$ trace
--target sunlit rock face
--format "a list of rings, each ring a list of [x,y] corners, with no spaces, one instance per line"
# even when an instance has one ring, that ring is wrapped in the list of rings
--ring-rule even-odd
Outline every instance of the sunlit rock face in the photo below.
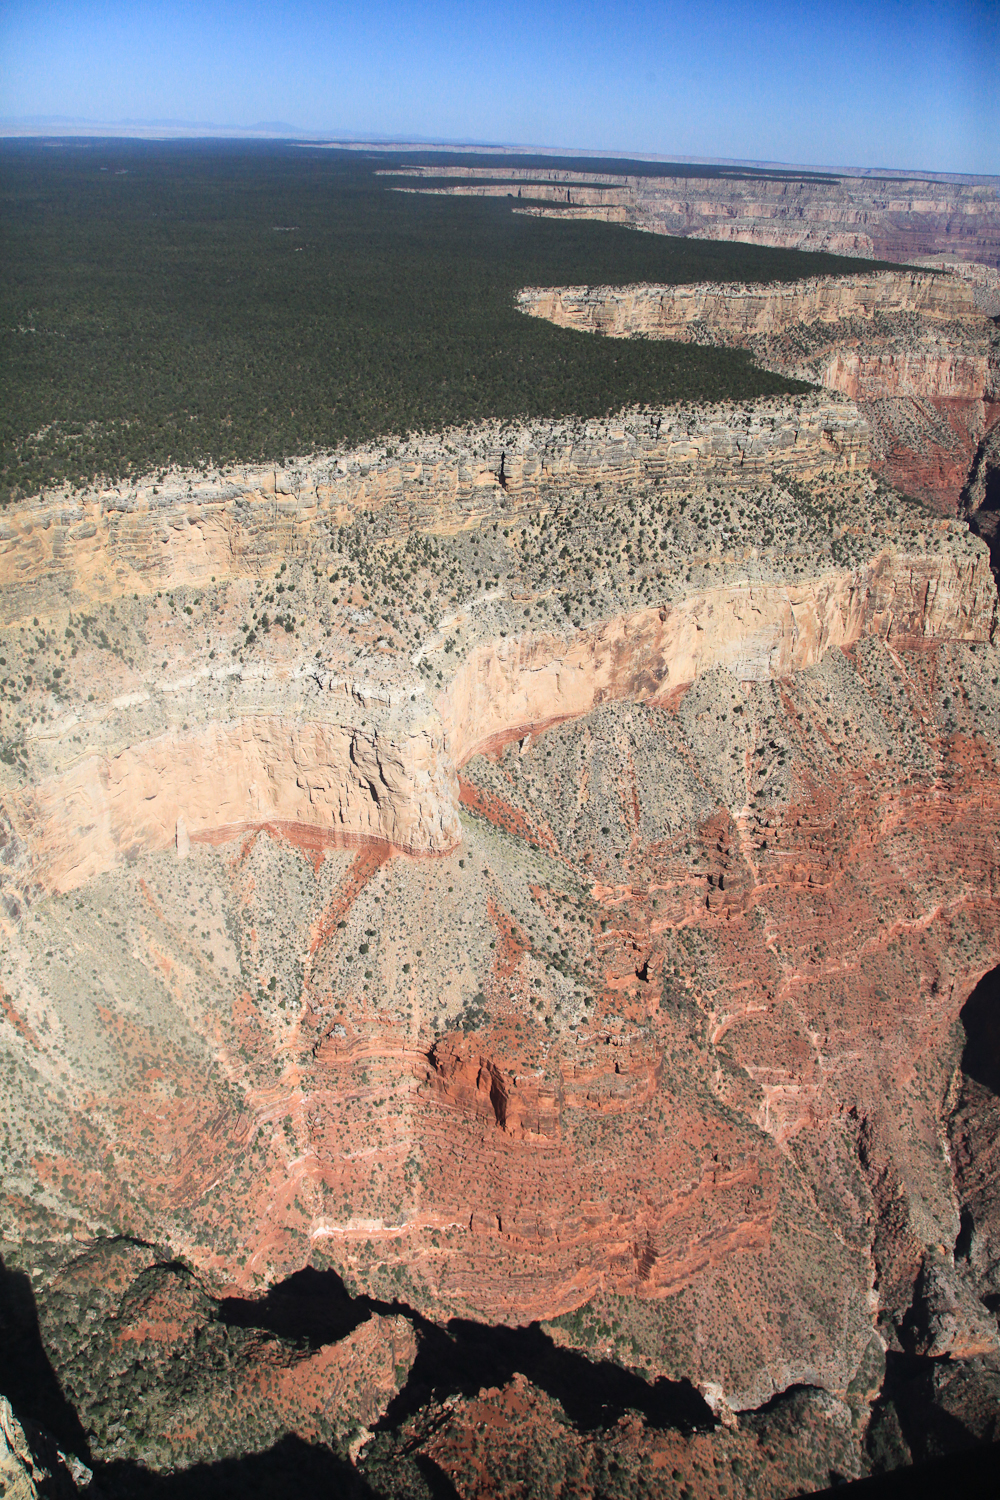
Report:
[[[883,177],[834,174],[776,174],[772,177],[676,177],[580,171],[561,168],[455,167],[429,165],[391,173],[403,190],[520,199],[515,211],[532,215],[622,223],[661,234],[898,261],[932,259],[935,265],[971,266],[971,276],[982,283],[980,271],[1000,268],[1000,215],[996,178],[959,182],[892,174]]]
[[[808,280],[764,286],[731,283],[670,286],[527,288],[518,294],[522,310],[560,324],[621,337],[639,334],[676,339],[692,327],[704,327],[721,339],[748,341],[752,336],[785,333],[799,325],[836,324],[855,318],[870,321],[880,314],[909,313],[937,321],[978,317],[974,289],[962,279],[918,270],[896,270],[853,276],[812,278]]]
[[[970,277],[914,269],[881,272],[859,277],[825,277],[779,286],[735,285],[526,288],[519,295],[521,310],[565,326],[615,337],[644,337],[718,343],[751,349],[761,365],[805,378],[856,401],[869,426],[872,466],[903,491],[928,502],[944,514],[953,515],[979,444],[1000,416],[1000,347],[994,313],[1000,308],[998,273],[979,267],[987,281],[982,286]]]
[[[871,471],[872,426],[847,394],[835,391],[742,407],[624,412],[606,421],[481,428],[264,471],[162,478],[121,492],[45,497],[3,518],[3,1015],[7,1160],[0,1204],[5,1243],[53,1242],[52,1308],[79,1253],[91,1286],[115,1280],[114,1336],[200,1352],[212,1391],[211,1340],[226,1296],[248,1300],[312,1265],[364,1300],[349,1337],[301,1362],[249,1340],[225,1367],[255,1372],[236,1402],[262,1424],[272,1398],[303,1433],[327,1434],[313,1383],[331,1381],[357,1425],[373,1426],[408,1377],[416,1317],[514,1327],[540,1319],[556,1346],[697,1386],[729,1444],[776,1394],[804,1386],[838,1463],[862,1473],[865,1429],[889,1349],[988,1362],[996,1353],[988,1150],[963,1059],[962,1007],[1000,958],[997,596],[987,546],[967,526],[904,500]],[[204,1412],[157,1440],[163,1464],[207,1444]],[[92,1246],[97,1232],[129,1234],[114,1252]],[[106,1433],[101,1453],[122,1457],[129,1439]]]

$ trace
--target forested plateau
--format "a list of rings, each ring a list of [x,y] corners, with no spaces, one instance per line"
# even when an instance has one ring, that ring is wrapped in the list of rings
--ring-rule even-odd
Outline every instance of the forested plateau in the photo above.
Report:
[[[526,284],[727,281],[773,282],[857,270],[860,263],[832,256],[674,239],[594,223],[558,224],[514,214],[509,202],[400,196],[381,175],[393,158],[297,147],[94,141],[51,144],[8,142],[0,148],[3,280],[0,308],[0,501],[103,478],[114,481],[171,467],[272,460],[491,417],[595,416],[638,402],[741,400],[805,388],[759,368],[741,351],[693,346],[612,345],[524,321],[515,308],[516,289]]]

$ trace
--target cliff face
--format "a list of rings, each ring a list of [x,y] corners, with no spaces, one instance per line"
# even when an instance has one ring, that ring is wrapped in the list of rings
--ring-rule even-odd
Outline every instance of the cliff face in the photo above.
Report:
[[[530,315],[543,317],[561,326],[574,327],[618,337],[642,336],[679,339],[695,325],[705,324],[719,341],[747,344],[752,336],[784,333],[800,324],[836,323],[853,318],[873,319],[878,313],[915,313],[930,319],[974,318],[977,314],[972,287],[957,278],[916,271],[906,273],[891,271],[866,276],[820,277],[800,282],[763,286],[701,284],[680,286],[526,288],[517,295],[520,308]]]
[[[618,337],[646,337],[728,344],[750,348],[759,363],[851,396],[869,423],[875,467],[903,490],[931,502],[945,514],[953,513],[979,441],[996,419],[1000,389],[1000,348],[994,323],[984,310],[979,285],[971,279],[913,271],[881,273],[872,277],[823,278],[781,287],[689,286],[527,288],[519,294],[519,305],[527,314],[546,317],[561,325]]]
[[[866,467],[869,436],[866,422],[849,403],[809,396],[793,404],[769,400],[739,408],[728,406],[623,412],[610,421],[485,425],[472,432],[409,440],[388,453],[384,446],[290,467],[284,471],[248,469],[208,479],[170,476],[164,481],[72,497],[57,495],[4,514],[0,524],[0,607],[9,621],[34,612],[34,602],[58,582],[82,598],[105,598],[168,587],[205,586],[214,578],[257,577],[278,556],[304,556],[361,514],[375,516],[381,535],[448,534],[494,522],[513,523],[598,485],[620,487],[648,482],[703,483],[711,477],[748,481],[783,477],[805,480]]]
[[[520,212],[561,217],[583,217],[623,223],[663,234],[752,243],[898,261],[934,254],[1000,267],[1000,210],[996,178],[975,182],[920,178],[838,175],[762,178],[641,176],[548,169],[426,166],[389,174],[396,178],[421,180],[408,190],[518,197]],[[480,179],[478,183],[448,184],[455,177]]]
[[[173,731],[100,758],[92,757],[3,803],[8,847],[21,853],[5,884],[8,902],[22,903],[28,891],[70,891],[142,852],[172,849],[185,858],[193,841],[225,842],[250,829],[287,827],[315,847],[349,847],[367,839],[413,854],[434,854],[453,847],[460,835],[455,774],[436,721],[393,735],[391,730],[325,721],[245,716],[234,722],[214,723],[191,735]]]
[[[575,632],[571,639],[522,633],[474,646],[432,709],[423,693],[398,692],[395,708],[356,691],[316,667],[272,686],[272,715],[249,712],[155,735],[101,755],[70,757],[70,766],[1,801],[7,856],[3,887],[8,907],[19,911],[34,892],[65,893],[143,852],[173,850],[186,857],[192,841],[221,843],[260,827],[288,830],[315,849],[347,847],[369,840],[409,854],[440,854],[455,848],[461,837],[457,765],[546,725],[581,717],[605,701],[667,703],[704,674],[722,668],[738,682],[762,681],[809,669],[830,649],[848,650],[869,635],[901,648],[941,640],[988,642],[996,629],[996,594],[984,556],[963,551],[935,556],[880,552],[862,568],[788,582],[716,588]],[[120,736],[156,693],[155,687],[115,700],[104,737]],[[69,739],[76,720],[71,714],[56,732]]]
[[[457,764],[542,726],[581,716],[607,700],[666,703],[706,673],[722,668],[738,682],[764,681],[813,667],[829,649],[850,650],[862,637],[871,635],[910,649],[922,641],[950,639],[989,642],[996,628],[996,594],[982,555],[963,561],[882,553],[860,571],[777,585],[713,590],[677,605],[610,621],[597,632],[581,632],[570,642],[521,637],[474,647],[439,702],[448,743]]]
[[[994,427],[981,442],[962,497],[963,509],[972,530],[986,542],[990,549],[991,563],[995,576],[1000,575],[1000,427]]]
[[[1000,802],[997,598],[985,546],[965,526],[904,504],[868,472],[869,428],[848,399],[835,393],[741,409],[623,413],[604,423],[483,429],[271,471],[41,502],[6,516],[1,632],[3,963],[0,1028],[8,1091],[0,1229],[24,1253],[47,1235],[104,1258],[96,1230],[126,1236],[80,1283],[115,1285],[104,1363],[132,1370],[134,1346],[205,1361],[209,1387],[269,1434],[269,1412],[325,1442],[332,1429],[317,1384],[369,1425],[405,1379],[417,1348],[411,1314],[465,1328],[548,1320],[552,1347],[640,1370],[623,1411],[660,1376],[691,1381],[727,1422],[801,1386],[839,1412],[835,1450],[862,1472],[864,1435],[889,1351],[987,1362],[996,1354],[996,1323],[982,1297],[996,1265],[987,1142],[962,1079],[961,1013],[983,973],[999,964]],[[300,1358],[262,1343],[216,1351],[210,1302],[274,1288],[309,1265],[368,1302]],[[108,1425],[92,1392],[61,1272],[44,1275],[66,1388],[85,1392],[104,1454],[136,1457],[138,1437]],[[174,1420],[163,1405],[157,1463],[192,1462],[211,1424]]]

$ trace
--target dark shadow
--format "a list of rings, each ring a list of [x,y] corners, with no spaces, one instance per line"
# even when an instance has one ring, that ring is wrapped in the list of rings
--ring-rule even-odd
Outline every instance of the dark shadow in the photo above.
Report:
[[[990,551],[991,568],[1000,588],[1000,467],[989,466],[986,471],[983,498],[979,507],[968,516],[968,524],[971,531],[985,541]],[[986,450],[989,439],[989,434],[982,442],[971,474],[976,472],[981,462],[988,462]],[[963,499],[967,507],[970,499],[967,487],[963,494]]]
[[[992,513],[1000,512],[1000,468],[993,468],[987,473],[984,492],[984,499],[980,510]]]
[[[593,1361],[581,1353],[560,1347],[537,1325],[511,1329],[458,1319],[441,1328],[403,1304],[351,1296],[335,1271],[306,1268],[279,1284],[261,1299],[228,1298],[219,1303],[218,1319],[229,1326],[265,1331],[282,1340],[314,1348],[341,1339],[372,1315],[402,1313],[413,1321],[418,1337],[418,1353],[406,1384],[391,1404],[378,1428],[390,1430],[430,1401],[454,1394],[475,1395],[485,1386],[504,1385],[518,1372],[560,1403],[569,1419],[582,1431],[612,1426],[626,1411],[638,1412],[652,1426],[690,1431],[711,1429],[716,1424],[709,1408],[689,1382],[649,1381],[607,1360]],[[351,1464],[328,1448],[289,1435],[262,1454],[195,1465],[173,1474],[156,1474],[133,1462],[93,1465],[103,1494],[114,1500],[148,1496],[170,1500],[293,1494],[374,1498],[376,1494]],[[62,1390],[43,1346],[30,1278],[23,1271],[7,1270],[0,1261],[0,1387],[18,1414],[48,1430],[63,1447],[92,1463],[84,1429]],[[435,1500],[454,1500],[455,1489],[448,1477],[425,1455],[416,1459],[423,1479]]]
[[[96,1476],[104,1500],[188,1500],[273,1500],[284,1495],[302,1500],[378,1500],[377,1494],[348,1462],[321,1445],[312,1445],[295,1436],[287,1436],[265,1452],[246,1457],[196,1465],[168,1474],[158,1474],[132,1463],[118,1463],[100,1466]]]
[[[815,1395],[820,1388],[803,1383],[796,1383],[776,1393],[760,1406],[750,1409],[746,1412],[744,1420],[751,1426],[766,1426],[769,1419],[793,1409],[801,1398]]]
[[[485,1386],[503,1385],[519,1372],[559,1402],[569,1417],[582,1431],[613,1424],[626,1410],[640,1413],[651,1426],[689,1431],[711,1429],[715,1424],[711,1410],[690,1382],[659,1379],[652,1383],[610,1361],[593,1361],[584,1354],[558,1346],[536,1323],[524,1328],[496,1327],[468,1320],[453,1320],[442,1328],[401,1302],[388,1303],[364,1296],[352,1298],[335,1271],[306,1268],[279,1284],[260,1300],[228,1298],[220,1306],[220,1320],[232,1326],[260,1329],[313,1347],[343,1338],[372,1314],[402,1314],[413,1322],[418,1334],[418,1353],[407,1382],[378,1425],[378,1431],[395,1426],[418,1411],[431,1397],[441,1399],[450,1394],[474,1395]]]
[[[956,1417],[938,1404],[934,1381],[936,1359],[890,1351],[886,1355],[886,1371],[881,1394],[875,1408],[891,1403],[906,1443],[915,1460],[924,1461],[942,1455],[959,1454],[982,1446],[975,1435]]]
[[[639,1412],[650,1426],[691,1431],[711,1430],[716,1423],[704,1399],[688,1381],[673,1382],[662,1378],[652,1383],[610,1361],[594,1361],[576,1351],[558,1346],[536,1323],[524,1328],[493,1327],[465,1320],[452,1320],[444,1329],[409,1313],[418,1326],[418,1353],[405,1387],[390,1405],[379,1427],[392,1427],[413,1415],[431,1398],[438,1400],[452,1394],[474,1395],[485,1386],[502,1386],[518,1372],[559,1402],[569,1419],[582,1431],[611,1426],[627,1411]]]
[[[376,1305],[363,1298],[351,1298],[342,1281],[334,1272],[306,1267],[272,1288],[264,1297],[258,1299],[226,1298],[220,1303],[219,1320],[228,1326],[269,1331],[285,1341],[298,1342],[313,1348],[343,1339],[372,1314]]]
[[[962,1057],[962,1071],[1000,1098],[1000,966],[985,975],[970,996],[959,1015],[966,1033],[966,1042]]]
[[[839,1500],[950,1500],[959,1497],[963,1500],[995,1500],[1000,1490],[1000,1445],[991,1445],[972,1452],[952,1454],[885,1474],[842,1484],[814,1493],[816,1497],[835,1497]]]
[[[415,1463],[429,1490],[433,1500],[460,1500],[459,1493],[452,1482],[434,1461],[425,1455],[419,1453],[415,1458]]]
[[[62,1447],[89,1462],[89,1447],[84,1430],[72,1405],[65,1397],[42,1341],[33,1289],[27,1272],[7,1268],[0,1256],[0,1393],[6,1396],[19,1419],[27,1419],[48,1431]]]
[[[963,1207],[960,1212],[960,1226],[954,1248],[954,1258],[956,1262],[961,1260],[968,1261],[971,1254],[974,1229],[974,1219],[968,1207]]]

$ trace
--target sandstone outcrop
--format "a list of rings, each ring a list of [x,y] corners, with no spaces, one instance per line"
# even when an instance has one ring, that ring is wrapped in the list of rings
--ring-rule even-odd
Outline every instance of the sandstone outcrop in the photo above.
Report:
[[[20,901],[35,887],[53,893],[71,890],[143,851],[175,849],[183,858],[193,841],[223,842],[258,827],[293,828],[317,847],[350,847],[368,839],[411,854],[434,854],[453,847],[460,835],[455,774],[437,722],[396,735],[328,721],[275,720],[246,716],[236,722],[213,723],[200,733],[162,735],[100,759],[93,758],[3,804],[8,841],[25,852]]]
[[[850,649],[866,634],[903,647],[938,638],[990,642],[996,630],[996,597],[982,555],[969,565],[882,553],[859,574],[835,574],[797,584],[714,590],[678,605],[608,622],[599,632],[585,632],[569,643],[518,638],[475,648],[453,679],[440,706],[449,745],[457,763],[549,724],[584,715],[601,703],[615,699],[663,704],[707,672],[722,667],[738,682],[761,681],[809,668],[831,648]]]
[[[658,480],[678,485],[710,479],[788,478],[803,480],[866,467],[869,436],[867,424],[850,403],[811,395],[793,404],[771,399],[749,405],[622,412],[610,420],[484,425],[471,433],[450,432],[289,466],[285,471],[248,469],[207,479],[173,474],[165,480],[75,496],[53,495],[5,514],[0,522],[0,607],[7,622],[35,612],[36,601],[64,588],[70,600],[104,599],[162,588],[205,587],[214,579],[259,575],[275,558],[314,555],[333,529],[363,514],[376,517],[383,535],[450,534],[499,519],[506,524],[598,485],[620,487]],[[504,485],[498,480],[504,458]]]
[[[818,277],[803,281],[762,286],[741,284],[645,285],[630,287],[593,287],[525,288],[518,293],[518,306],[525,312],[565,326],[621,337],[640,335],[681,340],[689,330],[705,328],[715,340],[747,345],[753,336],[782,334],[801,324],[836,323],[855,318],[871,320],[881,313],[914,313],[930,319],[982,318],[975,305],[972,287],[956,277],[915,270],[911,272],[889,271],[847,277]]]

